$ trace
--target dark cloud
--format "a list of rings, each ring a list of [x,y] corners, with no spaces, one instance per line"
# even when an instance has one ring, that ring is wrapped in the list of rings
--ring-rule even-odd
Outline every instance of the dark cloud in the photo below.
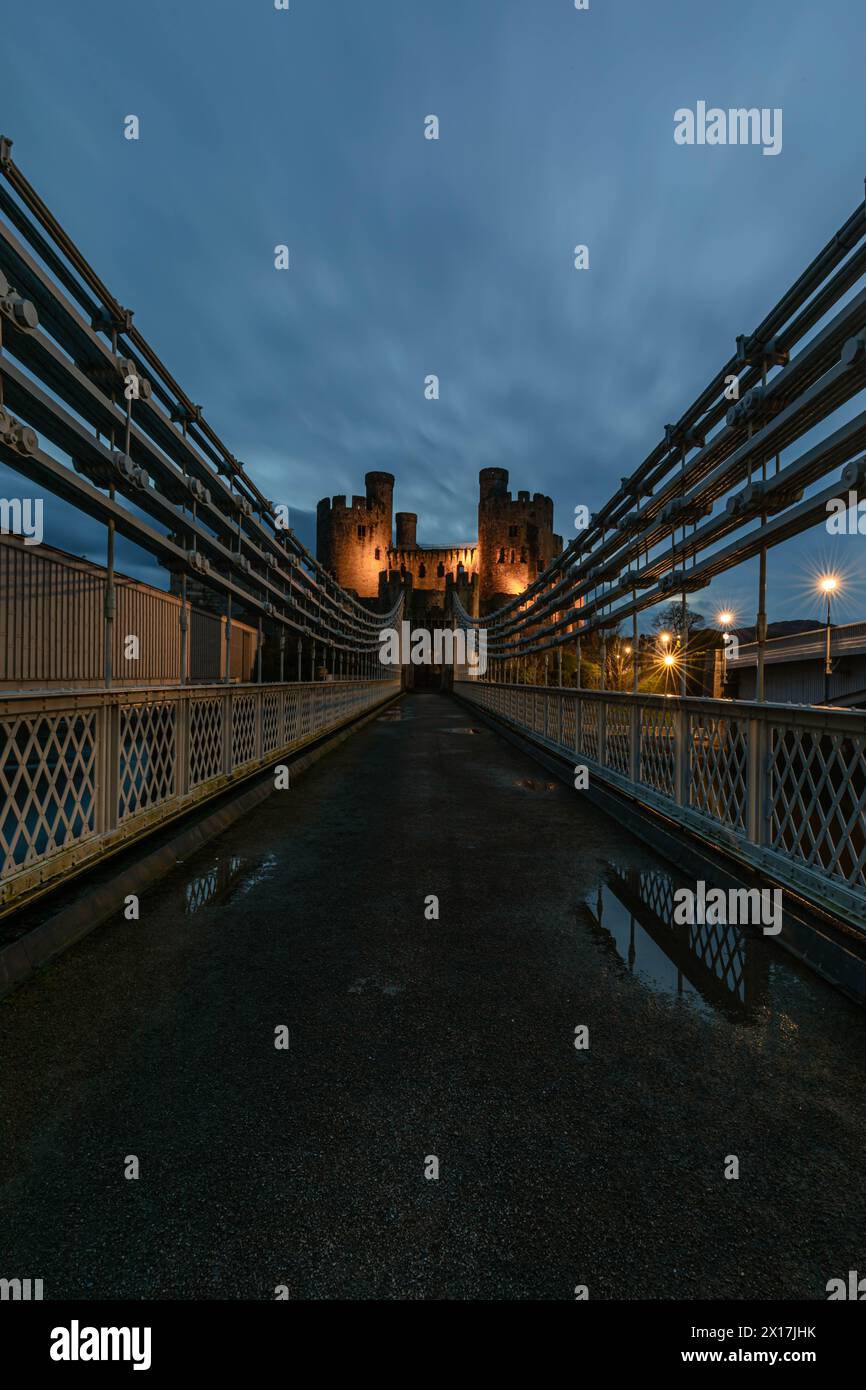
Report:
[[[717,10],[685,0],[600,2],[581,14],[565,0],[466,0],[297,3],[285,14],[244,0],[153,0],[119,62],[115,4],[90,0],[85,19],[58,2],[4,18],[6,53],[28,56],[5,67],[3,119],[22,167],[225,438],[268,494],[302,512],[307,528],[319,496],[362,491],[365,470],[386,467],[398,476],[397,506],[419,512],[421,537],[441,541],[474,535],[477,469],[494,463],[509,468],[513,485],[553,494],[559,527],[567,534],[576,503],[599,506],[730,353],[737,333],[750,330],[862,198],[862,55],[866,12],[855,0],[823,7],[832,22],[818,24],[813,0],[778,0]],[[768,159],[756,148],[680,148],[673,143],[673,112],[698,101],[783,108],[784,151]],[[822,547],[812,538],[787,546],[785,564],[771,562],[773,616],[794,616],[804,605],[794,579]],[[746,569],[719,582],[721,598],[754,608],[754,575]],[[122,140],[122,119],[132,111],[141,117],[141,141]],[[442,122],[439,142],[423,140],[423,118],[434,112]],[[590,271],[572,269],[574,244],[590,245]],[[291,271],[273,270],[273,247],[290,245]],[[423,400],[426,374],[441,377],[441,400]],[[64,533],[85,536],[78,521],[63,524]]]

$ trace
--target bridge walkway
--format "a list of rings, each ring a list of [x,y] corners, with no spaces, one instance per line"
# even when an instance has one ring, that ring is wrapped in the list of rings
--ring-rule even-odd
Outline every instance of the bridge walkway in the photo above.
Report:
[[[382,715],[141,898],[141,921],[108,923],[0,1003],[0,1208],[6,1276],[43,1278],[47,1297],[270,1298],[281,1284],[296,1298],[569,1298],[584,1283],[592,1298],[824,1297],[825,1282],[857,1267],[866,1212],[862,1173],[866,1016],[765,941],[667,951],[658,896],[672,881],[670,867],[445,696],[417,693]],[[724,1180],[726,1156],[739,1157],[740,1180]],[[574,1049],[576,1026],[589,1026],[589,1050]],[[274,1048],[277,1026],[289,1027],[290,1049]],[[439,1158],[439,1180],[424,1179],[428,1155]],[[139,1160],[139,1180],[124,1179],[127,1155]],[[439,898],[439,920],[424,917],[429,895]]]

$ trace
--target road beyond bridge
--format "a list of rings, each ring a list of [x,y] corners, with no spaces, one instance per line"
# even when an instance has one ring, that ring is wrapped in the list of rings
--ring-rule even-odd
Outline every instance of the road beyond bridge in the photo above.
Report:
[[[0,1045],[5,1060],[0,1101],[0,1194],[6,1266],[44,1279],[46,1298],[272,1298],[280,1285],[294,1298],[572,1298],[579,1284],[594,1298],[824,1298],[827,1279],[857,1267],[866,1203],[860,1178],[866,1125],[860,1104],[866,1015],[767,941],[721,928],[714,942],[666,940],[657,906],[670,870],[651,851],[446,696],[408,695],[314,766],[296,789],[274,795],[143,897],[139,922],[110,921],[1,1002]],[[739,1156],[739,1179],[725,1180],[727,1156]],[[577,1027],[588,1027],[589,1048],[575,1049]],[[288,1050],[274,1047],[278,1027],[289,1029]],[[140,1163],[137,1181],[124,1178],[130,1155]]]

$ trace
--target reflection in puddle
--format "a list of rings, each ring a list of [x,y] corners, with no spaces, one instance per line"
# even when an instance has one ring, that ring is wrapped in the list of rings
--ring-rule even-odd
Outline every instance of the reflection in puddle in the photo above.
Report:
[[[586,901],[586,911],[607,945],[614,948],[629,970],[660,992],[687,1000],[704,1013],[718,1011],[734,1021],[743,1021],[756,1009],[766,1005],[768,997],[768,957],[762,941],[746,936],[740,928],[725,923],[674,924],[674,880],[664,868],[624,869],[609,863],[606,878]]]
[[[212,904],[225,905],[236,900],[265,878],[276,866],[276,856],[270,855],[259,861],[252,861],[242,856],[233,855],[220,859],[206,872],[191,879],[185,884],[183,892],[185,915],[190,915]]]

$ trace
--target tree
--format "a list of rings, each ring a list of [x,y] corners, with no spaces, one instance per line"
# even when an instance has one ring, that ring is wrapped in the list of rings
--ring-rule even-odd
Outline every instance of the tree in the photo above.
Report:
[[[672,601],[653,619],[653,628],[656,632],[669,631],[680,637],[683,630],[683,606],[681,601]],[[694,631],[704,627],[706,619],[703,615],[690,608],[687,603],[686,608],[686,629],[689,635]]]

